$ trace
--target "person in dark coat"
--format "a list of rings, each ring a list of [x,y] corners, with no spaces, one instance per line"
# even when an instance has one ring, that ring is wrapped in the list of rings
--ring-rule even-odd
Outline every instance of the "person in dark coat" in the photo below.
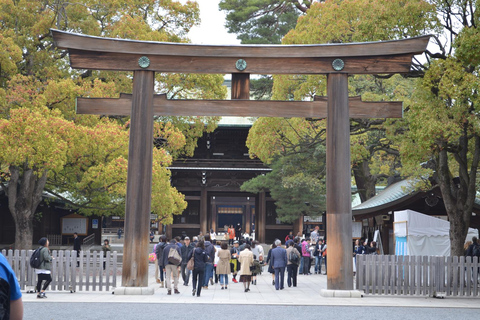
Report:
[[[281,241],[277,239],[275,242],[276,248],[272,250],[271,256],[272,266],[275,271],[275,286],[276,290],[284,290],[284,283],[285,269],[287,265],[288,260],[287,259],[287,254],[285,249],[281,247]]]
[[[242,236],[242,228],[240,224],[241,223],[238,223],[235,229],[235,236],[237,240],[241,240]]]
[[[184,286],[188,286],[188,284],[190,276],[191,271],[186,268],[189,260],[188,256],[189,257],[191,257],[192,253],[192,252],[195,248],[195,247],[190,241],[190,239],[187,235],[184,239],[184,244],[181,248],[182,258],[181,270],[182,278],[184,282],[183,284]]]
[[[205,267],[207,262],[209,258],[205,250],[204,241],[200,240],[197,244],[196,248],[194,249],[189,257],[190,260],[193,254],[194,260],[194,269],[192,273],[192,283],[193,285],[192,296],[198,295],[196,297],[200,297],[202,287],[205,276]]]
[[[77,267],[79,267],[80,261],[78,259],[80,256],[81,246],[80,237],[79,239],[78,235],[76,231],[74,234],[73,246],[73,250],[75,250],[77,254]]]
[[[272,285],[275,285],[275,272],[272,266],[271,259],[272,249],[276,248],[275,241],[271,246],[270,250],[268,251],[266,263],[268,264],[268,269],[267,271],[272,274]]]
[[[160,236],[159,242],[156,247],[156,251],[157,261],[159,269],[160,275],[160,288],[163,288],[165,284],[164,283],[164,278],[165,272],[164,274],[163,255],[163,251],[167,244],[167,239],[165,235],[161,235],[163,236]]]

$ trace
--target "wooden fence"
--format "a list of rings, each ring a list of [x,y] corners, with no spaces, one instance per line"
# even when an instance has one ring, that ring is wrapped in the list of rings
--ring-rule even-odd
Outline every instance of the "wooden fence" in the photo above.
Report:
[[[479,269],[480,265],[477,257],[454,257],[432,256],[405,256],[383,255],[356,255],[356,288],[368,294],[381,295],[408,295],[441,297],[448,296],[478,297],[480,292],[479,277]]]
[[[117,252],[107,252],[107,256],[104,259],[102,251],[98,252],[82,251],[79,258],[74,250],[53,250],[51,253],[53,258],[52,267],[52,281],[48,290],[67,290],[72,292],[79,291],[107,291],[117,286],[117,275],[119,272],[117,261]],[[33,250],[7,250],[1,252],[5,256],[12,267],[16,275],[22,290],[32,290],[36,284],[37,278],[34,270],[29,263]]]

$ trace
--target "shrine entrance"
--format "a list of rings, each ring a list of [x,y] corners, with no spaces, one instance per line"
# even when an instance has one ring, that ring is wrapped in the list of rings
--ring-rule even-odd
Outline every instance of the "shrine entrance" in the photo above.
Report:
[[[132,95],[123,95],[118,99],[77,99],[77,113],[131,116],[125,220],[125,241],[122,276],[122,286],[135,287],[141,291],[148,286],[148,239],[142,235],[148,234],[150,218],[153,134],[153,115],[186,116],[294,117],[327,118],[327,234],[329,251],[327,285],[329,290],[353,290],[351,193],[350,164],[350,118],[402,118],[402,102],[365,102],[348,96],[348,74],[388,74],[409,72],[413,56],[424,52],[429,41],[429,36],[393,41],[361,43],[314,45],[249,45],[221,46],[163,43],[94,37],[51,30],[56,48],[68,50],[71,68],[134,72]],[[249,101],[250,74],[327,74],[327,97],[318,97],[313,101]],[[232,74],[232,100],[168,100],[165,95],[154,95],[154,72]],[[259,206],[256,228],[265,231],[266,222],[262,213],[266,209]],[[201,212],[206,212],[206,208],[201,208]],[[266,197],[261,193],[258,198]]]

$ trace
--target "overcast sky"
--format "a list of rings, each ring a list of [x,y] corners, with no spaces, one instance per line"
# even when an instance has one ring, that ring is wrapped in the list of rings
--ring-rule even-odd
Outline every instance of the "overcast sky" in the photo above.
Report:
[[[192,43],[197,44],[240,44],[240,41],[236,39],[236,35],[228,33],[225,27],[225,15],[223,11],[219,11],[218,4],[220,0],[196,0],[200,7],[201,26],[192,28],[189,34]]]

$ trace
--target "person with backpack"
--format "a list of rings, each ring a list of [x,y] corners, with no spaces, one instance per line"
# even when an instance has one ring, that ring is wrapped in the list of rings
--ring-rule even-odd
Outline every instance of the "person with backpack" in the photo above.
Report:
[[[160,288],[164,288],[165,283],[164,282],[164,273],[163,256],[163,252],[164,250],[167,245],[167,239],[165,235],[161,235],[159,241],[159,242],[156,246],[155,252],[157,257],[158,267],[160,275]]]
[[[39,248],[40,256],[40,263],[38,267],[39,268],[35,268],[35,272],[38,277],[36,288],[37,292],[37,298],[47,298],[45,291],[47,287],[48,287],[52,280],[51,274],[53,257],[50,254],[49,246],[49,242],[46,237],[42,237],[38,243],[41,247]],[[45,282],[42,288],[42,282],[45,281]]]
[[[287,253],[287,283],[288,287],[291,287],[293,283],[293,287],[297,287],[297,278],[298,266],[300,259],[301,255],[299,251],[295,248],[293,240],[288,243],[288,248],[286,249]]]
[[[180,247],[176,244],[176,240],[172,239],[168,245],[164,248],[163,253],[163,260],[164,272],[167,274],[165,279],[167,291],[167,295],[171,295],[172,291],[171,289],[172,283],[171,277],[173,276],[174,286],[174,293],[179,295],[178,285],[179,273],[180,269],[180,265],[182,261]],[[176,251],[178,255],[175,254]]]
[[[477,237],[472,237],[472,244],[467,248],[465,256],[469,256],[473,258],[475,255],[476,256],[480,258],[480,245],[478,242],[478,241]]]
[[[210,284],[213,285],[213,272],[215,255],[216,249],[212,243],[210,241],[210,235],[206,234],[204,238],[205,251],[209,257],[205,267],[205,278],[203,284],[203,289],[208,289],[208,282],[210,279]]]

